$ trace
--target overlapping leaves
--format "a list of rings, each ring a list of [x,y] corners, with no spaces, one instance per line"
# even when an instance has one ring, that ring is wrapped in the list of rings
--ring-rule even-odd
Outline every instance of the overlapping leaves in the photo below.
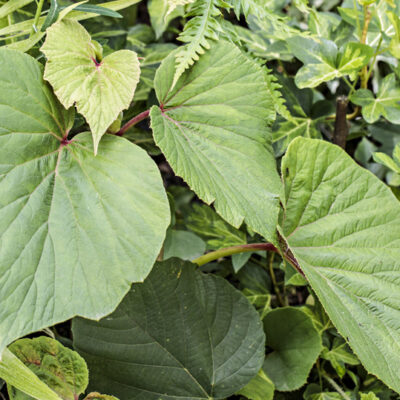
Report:
[[[205,275],[195,270],[194,264],[172,259],[156,265],[144,283],[135,285],[114,313],[98,323],[81,319],[74,320],[74,346],[87,360],[91,374],[91,385],[105,392],[111,391],[121,398],[155,400],[160,398],[193,400],[223,399],[231,395],[248,383],[261,367],[264,357],[264,335],[261,322],[257,313],[244,296],[223,279],[213,275]]]
[[[109,136],[103,139],[96,158],[93,153],[90,134],[84,133],[67,140],[74,114],[61,106],[43,80],[41,66],[32,58],[16,51],[1,49],[0,54],[0,157],[1,162],[0,197],[0,351],[9,343],[19,337],[70,318],[76,314],[92,318],[99,318],[115,309],[133,281],[141,281],[147,276],[160,249],[169,220],[169,207],[157,167],[143,150],[121,138]]]
[[[285,179],[286,203],[282,231],[291,250],[334,324],[358,356],[365,367],[395,390],[400,391],[398,366],[400,362],[400,288],[400,206],[398,201],[387,187],[368,171],[361,168],[338,147],[323,141],[297,138],[292,142],[282,164],[282,172]]]

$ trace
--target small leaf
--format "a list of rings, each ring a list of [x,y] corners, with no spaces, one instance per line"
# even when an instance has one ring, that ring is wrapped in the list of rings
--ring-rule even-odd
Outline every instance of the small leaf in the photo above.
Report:
[[[297,138],[291,143],[281,165],[285,181],[286,193],[285,215],[282,230],[289,246],[305,275],[333,323],[358,357],[365,368],[396,390],[400,391],[400,375],[398,367],[400,363],[400,331],[399,327],[400,315],[400,204],[388,187],[370,172],[360,167],[339,147],[320,140]]]
[[[393,73],[385,77],[381,83],[376,98],[370,90],[366,89],[358,89],[351,97],[351,101],[357,105],[362,106],[362,114],[366,121],[371,124],[377,121],[382,116],[394,124],[400,124],[400,87],[396,81],[395,74]]]
[[[139,62],[136,53],[128,50],[121,50],[113,53],[100,60],[102,48],[92,40],[87,32],[77,21],[65,20],[52,25],[47,31],[47,38],[41,49],[48,59],[46,65],[44,77],[53,87],[57,96],[66,109],[76,104],[77,109],[86,119],[92,132],[95,152],[96,154],[99,141],[110,125],[117,119],[120,112],[130,106],[140,74]]]
[[[341,338],[336,337],[333,341],[331,349],[324,347],[320,357],[329,361],[338,374],[339,378],[343,378],[346,372],[345,364],[352,365],[356,365],[360,364],[358,358],[353,354],[345,341]]]
[[[46,384],[64,400],[76,400],[85,390],[88,384],[88,370],[85,362],[79,354],[65,347],[55,340],[47,337],[41,337],[33,339],[23,339],[16,342],[10,346],[10,350]],[[18,400],[26,400],[31,399],[31,397],[9,386],[9,390],[12,394],[11,398]]]
[[[243,220],[254,230],[266,237],[268,241],[276,242],[276,222],[279,209],[279,198],[282,188],[276,172],[275,158],[271,153],[269,124],[275,118],[275,111],[269,97],[263,72],[233,45],[224,41],[220,41],[201,57],[194,67],[185,72],[174,87],[172,83],[175,69],[175,52],[171,53],[162,63],[156,74],[155,85],[160,107],[154,106],[151,110],[151,122],[155,141],[176,173],[184,178],[200,198],[208,204],[214,202],[215,209],[224,219],[237,228],[242,224]]]
[[[321,337],[309,316],[299,309],[292,307],[286,307],[273,310],[264,318],[264,327],[267,339],[266,344],[268,347],[272,348],[273,352],[267,355],[263,368],[265,372],[275,385],[276,389],[280,391],[292,391],[297,389],[304,385],[312,367],[316,361],[322,349]]]
[[[88,362],[91,375],[90,385],[106,392],[111,392],[123,399],[136,399],[157,400],[161,398],[191,400],[223,399],[231,395],[249,382],[261,368],[264,357],[265,336],[257,313],[244,296],[223,279],[214,275],[206,275],[198,271],[193,264],[174,259],[157,264],[145,282],[134,286],[113,314],[99,322],[77,319],[73,321],[74,346]]]

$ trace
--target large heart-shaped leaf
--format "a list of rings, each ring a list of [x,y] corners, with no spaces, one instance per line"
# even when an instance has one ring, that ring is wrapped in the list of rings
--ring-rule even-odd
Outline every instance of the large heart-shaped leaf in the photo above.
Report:
[[[55,24],[47,30],[47,38],[41,49],[47,58],[45,73],[45,79],[49,81],[53,87],[58,98],[67,109],[75,103],[79,113],[85,117],[93,134],[94,145],[96,153],[100,139],[107,129],[117,118],[120,112],[130,106],[139,78],[140,70],[138,58],[135,52],[127,50],[120,50],[102,58],[102,50],[99,44],[92,41],[90,35],[78,22],[66,19]]]
[[[67,319],[77,314],[91,318],[99,318],[113,311],[130,286],[130,282],[143,280],[151,269],[163,241],[169,221],[169,206],[157,167],[143,150],[122,138],[107,135],[102,142],[97,156],[93,156],[90,133],[81,134],[68,141],[66,136],[71,123],[71,113],[64,110],[43,80],[41,67],[33,58],[13,50],[4,50],[0,51],[0,194],[0,352],[8,343],[26,334]]]
[[[98,323],[82,319],[76,319],[73,324],[74,346],[88,362],[90,373],[90,385],[105,392],[111,392],[122,399],[148,400],[169,399],[193,400],[226,398],[248,383],[261,368],[264,357],[264,335],[258,314],[243,295],[222,278],[212,275],[205,275],[195,269],[193,264],[174,259],[156,265],[144,283],[135,285],[114,313]]]
[[[286,194],[286,210],[282,225],[283,232],[294,255],[334,324],[356,353],[365,367],[391,387],[400,392],[400,283],[400,205],[388,187],[371,173],[358,166],[346,153],[337,146],[318,140],[298,138],[292,142],[282,164]]]
[[[271,241],[276,242],[275,236],[277,217],[279,210],[279,196],[282,190],[270,144],[270,132],[267,125],[273,121],[275,114],[274,107],[269,96],[263,72],[233,45],[221,40],[207,51],[191,69],[183,74],[173,88],[173,81],[175,66],[175,53],[170,54],[163,62],[156,74],[155,85],[160,107],[154,106],[151,111],[151,118],[155,141],[177,174],[183,177],[202,200],[209,204],[215,201],[215,208],[220,215],[235,227],[240,226],[243,220],[255,230]]]

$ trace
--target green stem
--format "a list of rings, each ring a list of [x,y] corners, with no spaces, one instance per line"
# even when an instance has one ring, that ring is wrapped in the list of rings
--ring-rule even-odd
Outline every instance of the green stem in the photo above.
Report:
[[[193,260],[192,262],[200,266],[204,265],[208,263],[219,259],[223,257],[227,257],[236,254],[247,252],[260,251],[260,250],[278,252],[278,249],[273,245],[269,243],[256,243],[254,244],[250,244],[234,246],[221,249],[208,253],[200,257]]]
[[[372,73],[374,65],[375,65],[376,60],[378,53],[379,55],[380,48],[382,44],[383,40],[383,35],[381,35],[380,40],[379,42],[376,50],[370,67],[367,75],[366,80],[368,82]]]
[[[284,307],[286,305],[285,304],[282,298],[278,283],[277,282],[276,277],[274,271],[273,265],[274,257],[274,253],[272,253],[268,265],[269,263],[269,270],[275,293],[277,297],[278,303],[279,301],[280,306]]]
[[[346,400],[351,400],[351,399],[344,391],[333,379],[328,376],[324,374],[322,376],[337,392],[338,393]]]
[[[35,15],[33,24],[30,35],[31,36],[35,33],[37,32],[37,27],[42,10],[44,2],[44,0],[39,0],[38,4],[37,2],[37,7]]]
[[[362,44],[366,44],[366,42],[368,30],[369,25],[371,21],[372,15],[369,9],[369,5],[365,5],[364,8],[364,24],[361,39],[360,41]],[[361,72],[361,88],[366,89],[368,84],[368,66],[364,66]]]

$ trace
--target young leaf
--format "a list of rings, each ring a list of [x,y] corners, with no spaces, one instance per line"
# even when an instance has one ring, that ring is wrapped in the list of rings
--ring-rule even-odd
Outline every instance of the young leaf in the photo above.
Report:
[[[374,153],[373,156],[374,161],[383,165],[392,171],[398,174],[400,174],[400,144],[397,144],[394,149],[393,154],[393,158],[392,158],[388,155],[386,153],[378,152]]]
[[[325,346],[321,354],[321,358],[330,361],[331,365],[336,371],[339,377],[343,378],[346,372],[345,364],[352,365],[356,365],[360,364],[358,359],[351,351],[348,347],[347,343],[341,338],[335,337],[330,350]]]
[[[223,399],[231,395],[249,382],[261,368],[264,357],[264,346],[265,338],[259,316],[243,295],[221,278],[213,275],[205,275],[198,271],[193,264],[173,259],[156,265],[144,283],[135,285],[113,314],[97,323],[77,318],[73,323],[74,345],[87,361],[91,375],[90,385],[106,392],[111,392],[123,399],[136,399],[157,400],[161,398],[189,400]]]
[[[351,101],[357,105],[362,106],[362,115],[367,122],[372,124],[378,120],[382,114],[385,118],[389,121],[395,124],[400,124],[400,88],[396,81],[395,74],[393,73],[385,77],[381,83],[376,98],[370,90],[366,89],[358,89],[351,97]]]
[[[390,189],[370,172],[360,167],[339,147],[319,140],[297,138],[291,143],[282,163],[282,173],[285,179],[286,195],[285,215],[282,230],[290,248],[333,323],[355,352],[366,369],[377,376],[389,386],[400,392],[400,375],[397,367],[400,363],[400,260],[400,205]]]
[[[128,50],[120,50],[102,58],[102,50],[97,43],[92,41],[87,31],[77,21],[65,20],[52,25],[47,31],[47,38],[41,49],[46,56],[47,60],[44,77],[53,87],[57,96],[63,105],[68,108],[75,104],[78,110],[86,119],[92,132],[95,152],[96,153],[100,139],[109,127],[118,117],[119,113],[130,106],[139,78],[140,70],[139,63],[136,53]]]
[[[85,390],[88,384],[88,370],[85,362],[80,355],[72,350],[65,347],[57,341],[48,337],[40,337],[33,339],[23,339],[13,343],[10,347],[10,351],[20,359],[25,365],[31,369],[40,380],[46,384],[63,400],[76,400]],[[12,399],[19,400],[28,400],[32,398],[9,385],[8,389]]]
[[[0,377],[16,388],[17,388],[33,398],[40,400],[61,400],[60,397],[43,382],[9,350],[5,348],[1,355],[0,368]]]
[[[191,70],[185,73],[173,88],[174,64],[175,52],[166,58],[157,72],[155,82],[156,93],[161,107],[154,106],[151,110],[151,121],[155,141],[176,173],[184,178],[200,198],[208,204],[214,202],[216,211],[233,226],[239,227],[244,220],[251,228],[266,237],[269,241],[276,242],[276,224],[281,187],[281,183],[276,172],[275,161],[271,151],[269,124],[273,120],[275,113],[269,98],[263,73],[255,64],[246,57],[232,44],[221,41],[204,54]]]
[[[68,141],[66,136],[73,120],[73,113],[64,110],[43,80],[41,65],[29,56],[16,51],[1,49],[0,54],[0,156],[1,163],[0,206],[0,351],[8,344],[19,337],[78,315],[97,318],[112,312],[134,281],[141,281],[147,276],[160,250],[170,218],[169,207],[158,168],[143,150],[122,138],[107,134],[100,146],[98,156],[94,157],[89,133],[83,133]]]
[[[347,43],[343,51],[339,53],[337,46],[333,41],[322,39],[315,39],[298,36],[289,39],[289,45],[294,55],[305,64],[297,73],[295,79],[296,85],[300,88],[311,87],[315,87],[323,83],[358,71],[368,63],[373,54],[373,49],[369,46],[363,44],[351,42]]]
[[[263,321],[267,340],[267,346],[273,349],[272,353],[268,354],[264,363],[263,369],[279,391],[292,391],[297,389],[304,385],[312,367],[316,361],[322,349],[321,337],[309,316],[299,309],[291,307],[286,307],[273,310],[267,314]]]

